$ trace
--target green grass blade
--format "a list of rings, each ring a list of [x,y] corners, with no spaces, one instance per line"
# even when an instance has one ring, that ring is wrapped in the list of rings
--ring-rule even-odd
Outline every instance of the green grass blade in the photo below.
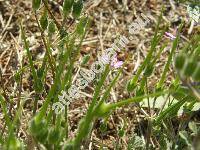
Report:
[[[11,121],[8,115],[7,107],[6,106],[6,102],[3,96],[0,94],[0,102],[3,113],[5,118],[6,124],[8,126],[8,130],[12,129],[11,128],[11,124],[12,125]]]
[[[185,105],[185,102],[189,100],[191,97],[190,96],[186,96],[186,97],[174,104],[173,104],[159,114],[159,115],[154,122],[154,126],[155,125],[159,124],[162,120],[166,118],[166,117],[171,115],[175,113],[173,112],[177,112],[184,103]]]
[[[160,39],[158,33],[160,23],[162,19],[162,12],[159,17],[158,23],[157,24],[155,33],[153,38],[151,42],[151,47],[149,52],[146,57],[144,61],[136,73],[136,74],[131,80],[128,84],[128,88],[127,86],[128,91],[131,91],[129,92],[133,91],[136,86],[136,84],[138,80],[140,75],[145,68],[150,62],[156,47],[157,46]]]
[[[168,58],[168,60],[164,68],[164,70],[160,80],[157,86],[158,89],[160,89],[163,85],[166,78],[167,73],[169,69],[170,65],[172,61],[173,56],[178,45],[180,39],[180,35],[178,34],[178,35],[174,41],[173,44],[170,54]],[[179,28],[179,34],[180,32],[182,28],[182,24],[181,27]]]
[[[38,91],[37,88],[37,77],[36,70],[35,70],[33,62],[31,53],[29,49],[29,45],[25,35],[25,33],[24,29],[21,24],[20,28],[21,27],[22,38],[24,42],[24,44],[27,54],[29,62],[29,63],[33,77],[34,81],[34,87],[36,91]]]

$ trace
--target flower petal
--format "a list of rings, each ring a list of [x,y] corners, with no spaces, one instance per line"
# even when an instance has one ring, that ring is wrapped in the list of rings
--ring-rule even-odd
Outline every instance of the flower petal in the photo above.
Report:
[[[114,64],[114,68],[116,68],[116,69],[122,66],[123,65],[123,61],[119,61]]]
[[[177,37],[172,34],[168,32],[165,32],[165,35],[166,37],[171,39],[172,40],[173,40]]]

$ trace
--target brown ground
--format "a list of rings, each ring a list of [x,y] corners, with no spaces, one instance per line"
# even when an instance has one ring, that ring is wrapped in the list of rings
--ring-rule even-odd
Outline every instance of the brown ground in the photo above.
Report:
[[[141,30],[140,34],[136,35],[134,38],[126,48],[126,51],[119,53],[119,59],[128,62],[121,78],[111,93],[110,100],[108,101],[116,101],[129,96],[125,90],[127,80],[130,79],[135,70],[146,55],[150,45],[150,41],[152,37],[156,21],[160,13],[163,4],[165,8],[163,26],[169,24],[169,32],[172,32],[174,28],[180,24],[180,19],[186,21],[182,34],[182,41],[187,41],[189,36],[188,31],[190,26],[186,12],[186,7],[182,5],[172,5],[169,1],[153,0],[144,0],[140,1],[134,0],[87,0],[85,6],[85,12],[91,16],[92,24],[86,39],[84,41],[81,51],[82,56],[89,53],[91,56],[90,63],[92,63],[96,57],[97,53],[99,54],[113,43],[117,35],[128,35],[128,27],[141,12],[145,14],[150,12],[153,17],[150,24]],[[14,97],[13,102],[14,109],[16,109],[17,89],[13,76],[21,65],[22,58],[26,58],[26,54],[23,49],[22,41],[20,37],[20,33],[19,26],[21,22],[26,27],[26,31],[35,60],[43,55],[44,51],[39,33],[36,27],[37,25],[31,9],[31,0],[0,0],[0,69],[2,73],[1,83],[7,94]],[[91,139],[94,143],[93,149],[98,149],[103,142],[109,149],[114,149],[113,142],[122,144],[124,150],[127,145],[127,142],[132,135],[132,131],[136,128],[139,121],[143,118],[147,117],[142,112],[138,106],[134,105],[129,105],[131,106],[119,109],[110,117],[108,127],[109,130],[105,133],[101,133],[99,128],[100,124],[100,120],[96,122],[95,127],[96,128],[92,133]],[[19,132],[19,136],[28,140],[27,133],[27,122],[31,116],[33,104],[32,99],[34,93],[28,70],[27,71],[23,78],[22,96],[26,101],[23,113],[22,125]],[[77,123],[84,114],[85,110],[92,95],[94,85],[91,84],[91,88],[88,88],[84,91],[87,95],[87,101],[81,100],[75,100],[70,107],[70,112],[69,117],[72,131],[71,136],[73,136],[73,132],[77,129]],[[168,42],[169,47],[163,54],[157,65],[157,69],[149,84],[150,87],[155,86],[156,80],[160,75],[161,70],[166,60],[166,54],[168,54],[171,43],[168,39],[163,38],[163,42]],[[61,4],[61,0],[57,3],[50,3],[54,13],[58,20],[61,18],[59,12],[59,4]],[[126,125],[125,130],[126,135],[120,140],[117,134],[117,130],[122,127],[123,121]],[[173,70],[171,70],[169,74],[169,78],[168,83],[173,78]],[[49,74],[49,79],[46,86],[47,90],[51,83],[51,77]],[[3,120],[0,119],[0,127],[2,129],[4,125]],[[44,101],[41,97],[40,104]],[[0,118],[3,116],[0,113]],[[70,20],[65,24],[67,25]]]

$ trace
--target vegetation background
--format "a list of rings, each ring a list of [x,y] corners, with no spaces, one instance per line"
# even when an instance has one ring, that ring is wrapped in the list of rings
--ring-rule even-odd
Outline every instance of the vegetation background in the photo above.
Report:
[[[104,149],[190,149],[200,150],[200,115],[198,90],[199,86],[199,74],[195,79],[193,75],[198,65],[193,62],[199,62],[200,42],[200,26],[189,18],[187,10],[188,5],[199,5],[198,1],[179,2],[172,0],[96,0],[86,0],[82,2],[84,6],[80,16],[79,5],[73,11],[74,15],[68,14],[63,7],[63,0],[43,0],[39,8],[32,8],[32,0],[0,0],[0,130],[0,149],[6,150],[31,149]],[[63,114],[57,116],[51,109],[52,103],[58,101],[58,96],[62,90],[67,90],[75,78],[77,73],[81,67],[89,69],[91,65],[104,50],[110,46],[119,35],[129,36],[129,25],[141,14],[151,14],[151,23],[142,29],[126,47],[119,52],[117,58],[124,63],[122,69],[116,70],[107,66],[105,72],[80,93],[85,97],[74,100]],[[182,67],[174,66],[176,53],[188,63],[191,59],[193,63],[187,66],[185,71]],[[165,32],[171,33],[178,38],[172,40],[166,36]],[[116,105],[101,106],[104,101]],[[87,23],[86,13],[89,19]],[[90,121],[87,120],[87,115]]]

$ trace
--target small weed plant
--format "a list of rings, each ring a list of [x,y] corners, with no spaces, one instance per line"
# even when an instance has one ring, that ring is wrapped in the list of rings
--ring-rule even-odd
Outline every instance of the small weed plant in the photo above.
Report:
[[[68,120],[69,114],[69,105],[62,105],[63,109],[62,113],[55,113],[53,105],[59,101],[59,95],[62,95],[62,91],[68,91],[72,86],[77,63],[80,56],[80,50],[84,39],[90,25],[90,20],[88,16],[83,13],[83,0],[64,0],[62,10],[61,8],[62,21],[58,21],[49,6],[47,0],[32,0],[32,5],[33,11],[43,46],[45,50],[45,55],[39,63],[34,60],[30,48],[26,32],[26,27],[21,23],[20,27],[21,31],[21,35],[28,62],[28,66],[22,66],[16,73],[14,78],[19,88],[24,74],[27,70],[30,70],[34,91],[32,116],[28,123],[27,133],[29,138],[33,141],[33,147],[38,149],[59,150],[69,150],[88,149],[87,143],[89,140],[94,127],[95,122],[100,119],[103,119],[102,127],[106,122],[115,110],[121,107],[134,103],[139,105],[143,100],[155,101],[160,97],[165,101],[170,101],[177,100],[173,103],[170,103],[167,107],[156,110],[152,116],[147,116],[148,127],[146,135],[133,133],[133,135],[130,139],[128,145],[128,149],[155,149],[156,146],[162,149],[181,149],[185,148],[194,149],[200,149],[200,144],[199,140],[200,134],[199,122],[189,121],[194,115],[192,109],[196,103],[200,102],[199,82],[200,80],[200,35],[195,35],[187,42],[182,46],[179,45],[181,38],[181,33],[184,22],[178,27],[176,35],[171,41],[172,45],[167,56],[167,60],[164,66],[159,79],[153,89],[149,89],[149,77],[153,75],[157,63],[162,53],[167,46],[167,43],[163,43],[163,38],[167,29],[167,27],[161,29],[160,25],[162,21],[162,12],[159,17],[156,25],[154,34],[148,54],[140,65],[136,72],[128,82],[125,89],[129,94],[129,98],[119,100],[116,102],[109,102],[109,97],[111,90],[116,84],[123,72],[123,68],[126,62],[118,69],[113,80],[106,87],[107,78],[114,72],[110,63],[105,64],[102,72],[97,75],[94,81],[94,92],[91,100],[83,118],[79,121],[77,129],[73,137],[69,136],[70,132],[70,124]],[[18,135],[23,115],[24,100],[19,97],[17,100],[17,107],[12,115],[8,112],[12,97],[7,97],[5,91],[0,88],[0,100],[1,112],[4,117],[4,130],[0,131],[0,149],[11,150],[16,150],[27,149],[27,145]],[[173,121],[181,107],[183,107],[183,112],[190,117],[180,121],[178,128],[174,130]],[[169,85],[165,85],[169,70],[173,69],[174,75],[174,79]],[[47,74],[52,76],[52,84],[48,90],[44,87],[47,78]],[[80,65],[88,63],[88,56],[84,56]],[[124,128],[119,130],[119,137],[125,136]],[[53,53],[54,48],[58,50],[58,54],[54,57]],[[43,96],[43,102],[40,108],[38,102]],[[66,28],[66,23],[71,17],[71,21]],[[116,149],[120,149],[120,145],[115,144]],[[84,86],[84,82],[80,81],[80,85]],[[77,95],[74,91],[71,95]],[[69,27],[73,25],[74,29]]]

